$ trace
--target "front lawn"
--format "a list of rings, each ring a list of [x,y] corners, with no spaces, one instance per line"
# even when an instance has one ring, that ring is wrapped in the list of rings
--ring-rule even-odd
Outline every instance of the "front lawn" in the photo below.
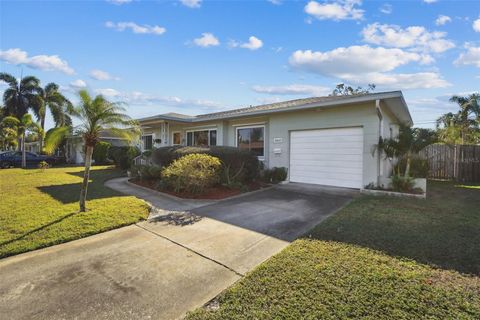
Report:
[[[78,201],[83,172],[83,168],[77,167],[67,167],[65,168],[53,168],[42,171],[38,169],[10,169],[0,170],[0,258],[72,240],[134,223],[148,216],[148,207],[145,202],[131,196],[126,196],[108,188],[103,185],[106,180],[120,176],[120,172],[112,168],[106,167],[92,167],[87,202],[87,213],[78,213]]]
[[[188,315],[188,319],[355,319],[359,318],[380,319],[480,319],[480,188],[469,186],[456,186],[451,183],[434,182],[429,184],[429,196],[427,200],[363,196],[312,230],[305,238],[297,240],[280,253],[267,261],[221,295],[218,300],[219,308],[199,309]]]

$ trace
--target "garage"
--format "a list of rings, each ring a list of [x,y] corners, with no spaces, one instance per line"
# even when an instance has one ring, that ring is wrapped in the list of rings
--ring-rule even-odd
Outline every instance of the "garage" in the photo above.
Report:
[[[363,184],[363,128],[359,127],[353,127],[351,128],[341,128],[295,131],[290,132],[290,181],[295,182],[317,184],[342,187],[355,188],[362,188]]]

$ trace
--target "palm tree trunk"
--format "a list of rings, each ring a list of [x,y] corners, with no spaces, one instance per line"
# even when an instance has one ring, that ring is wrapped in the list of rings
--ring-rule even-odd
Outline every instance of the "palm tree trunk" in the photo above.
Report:
[[[41,120],[39,121],[42,123],[40,123],[42,131],[39,135],[39,154],[41,154],[43,150],[44,139],[43,135],[45,124],[45,116],[42,116]]]
[[[80,212],[85,212],[86,208],[85,204],[86,202],[87,190],[91,165],[91,161],[93,152],[93,146],[86,146],[85,159],[85,165],[84,176],[81,190],[80,194],[80,198],[79,202],[80,206]]]
[[[411,156],[410,153],[407,153],[406,157],[407,155],[406,167],[404,176],[408,178],[410,173],[411,160]]]
[[[22,168],[26,169],[26,158],[25,141],[25,132],[23,132],[21,140],[22,158]]]

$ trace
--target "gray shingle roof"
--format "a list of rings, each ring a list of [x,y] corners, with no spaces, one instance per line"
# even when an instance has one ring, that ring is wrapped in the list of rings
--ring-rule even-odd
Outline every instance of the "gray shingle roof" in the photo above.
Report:
[[[403,97],[401,91],[390,91],[392,92],[387,92],[364,94],[344,96],[343,95],[335,96],[312,97],[285,101],[242,108],[193,116],[186,115],[175,113],[168,113],[150,117],[139,119],[139,121],[163,120],[170,120],[182,122],[196,122],[239,117],[246,115],[267,113],[279,111],[278,112],[320,106],[324,107],[326,106],[343,104],[363,101],[369,101],[377,99],[381,99],[395,97]]]

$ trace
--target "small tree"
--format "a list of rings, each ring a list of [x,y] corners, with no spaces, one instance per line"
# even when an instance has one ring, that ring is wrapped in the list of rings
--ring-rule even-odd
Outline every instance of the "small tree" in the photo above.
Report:
[[[379,150],[383,151],[388,158],[406,158],[406,165],[404,173],[404,177],[408,178],[410,175],[411,158],[420,152],[423,148],[437,141],[435,132],[433,130],[421,128],[413,128],[402,124],[399,129],[399,137],[392,139],[380,139],[378,146]],[[401,175],[401,171],[396,174]]]
[[[118,103],[110,102],[101,95],[92,98],[86,90],[79,90],[80,104],[72,109],[70,113],[73,117],[78,118],[82,124],[74,128],[66,127],[61,127],[51,130],[46,138],[45,148],[48,153],[52,153],[65,137],[72,129],[82,135],[85,146],[85,168],[79,203],[81,213],[86,211],[86,198],[93,151],[99,140],[101,131],[108,130],[117,136],[129,141],[138,139],[140,131],[137,123],[124,113],[125,109]]]
[[[348,86],[343,83],[337,85],[330,95],[331,96],[336,96],[357,95],[366,94],[370,93],[375,90],[376,86],[375,84],[368,84],[368,87],[366,88],[359,86],[356,88],[354,88],[350,86]]]

